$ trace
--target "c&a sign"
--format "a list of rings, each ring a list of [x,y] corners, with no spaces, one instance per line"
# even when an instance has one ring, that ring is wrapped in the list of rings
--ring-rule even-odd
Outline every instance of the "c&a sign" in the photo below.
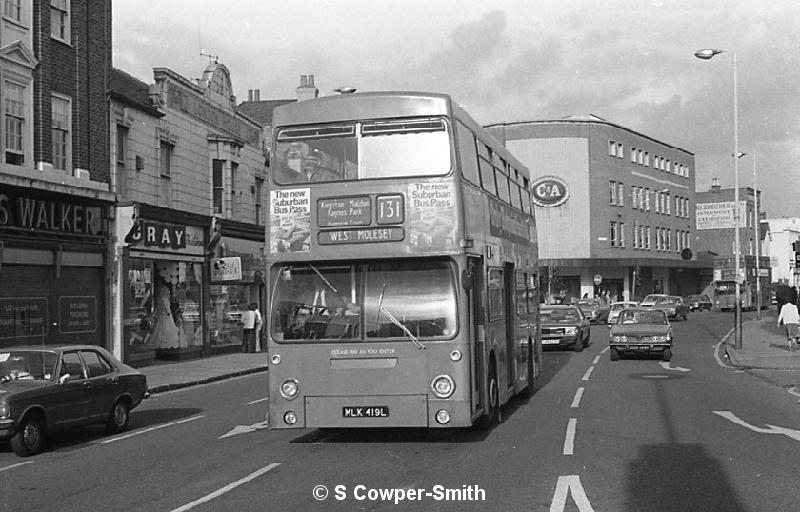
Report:
[[[561,205],[567,201],[569,194],[569,190],[567,184],[561,179],[555,176],[544,176],[534,181],[531,186],[532,198],[535,205],[542,207],[553,207]]]

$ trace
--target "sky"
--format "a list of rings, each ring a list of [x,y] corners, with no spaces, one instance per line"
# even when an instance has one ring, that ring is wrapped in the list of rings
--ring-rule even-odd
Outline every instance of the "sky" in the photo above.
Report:
[[[166,67],[190,79],[198,79],[213,57],[228,68],[238,103],[247,100],[248,90],[259,89],[261,99],[293,99],[302,74],[313,74],[321,95],[330,95],[337,86],[355,86],[359,91],[410,90],[448,93],[481,124],[564,118],[571,115],[592,114],[695,154],[696,190],[706,192],[715,176],[723,187],[734,186],[734,105],[738,106],[738,150],[749,154],[739,159],[739,185],[752,188],[755,177],[767,218],[800,217],[800,0],[419,0],[230,0],[226,2],[203,0],[116,0],[113,4],[113,65],[148,83],[153,82],[153,67]],[[694,51],[704,48],[725,50],[709,61],[694,58]]]

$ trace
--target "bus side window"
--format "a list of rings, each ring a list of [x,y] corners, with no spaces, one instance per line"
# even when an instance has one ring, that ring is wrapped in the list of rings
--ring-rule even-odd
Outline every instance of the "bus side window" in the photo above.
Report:
[[[475,137],[471,130],[461,122],[457,122],[457,134],[459,150],[459,156],[462,173],[465,179],[476,186],[480,186],[480,180]]]

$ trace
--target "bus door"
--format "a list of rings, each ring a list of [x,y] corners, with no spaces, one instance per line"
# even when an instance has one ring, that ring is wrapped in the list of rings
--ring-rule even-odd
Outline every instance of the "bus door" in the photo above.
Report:
[[[506,344],[505,348],[506,354],[507,376],[507,387],[513,387],[516,380],[516,322],[515,299],[514,294],[516,285],[514,267],[513,263],[506,263],[504,268],[503,291],[505,334]]]
[[[468,315],[467,332],[471,364],[471,376],[472,384],[471,401],[473,412],[486,406],[486,386],[484,385],[486,376],[484,308],[485,300],[483,296],[484,290],[484,282],[483,275],[484,269],[481,259],[477,257],[468,257],[465,271],[464,282],[467,298],[467,311]]]

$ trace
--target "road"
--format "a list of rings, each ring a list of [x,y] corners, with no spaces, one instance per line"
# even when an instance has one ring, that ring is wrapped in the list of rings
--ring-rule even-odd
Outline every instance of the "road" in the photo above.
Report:
[[[800,409],[794,396],[749,374],[720,366],[714,348],[730,327],[731,314],[698,313],[674,324],[676,346],[671,363],[639,358],[610,362],[607,349],[607,326],[592,326],[592,345],[582,352],[545,352],[545,371],[530,401],[516,400],[503,409],[503,423],[488,433],[467,430],[321,430],[269,431],[266,427],[266,374],[258,374],[156,395],[133,413],[129,432],[109,438],[100,427],[55,438],[49,451],[29,459],[16,458],[7,447],[0,449],[0,511],[85,511],[347,510],[658,511],[760,511],[795,510],[799,501],[797,462],[800,451]]]

